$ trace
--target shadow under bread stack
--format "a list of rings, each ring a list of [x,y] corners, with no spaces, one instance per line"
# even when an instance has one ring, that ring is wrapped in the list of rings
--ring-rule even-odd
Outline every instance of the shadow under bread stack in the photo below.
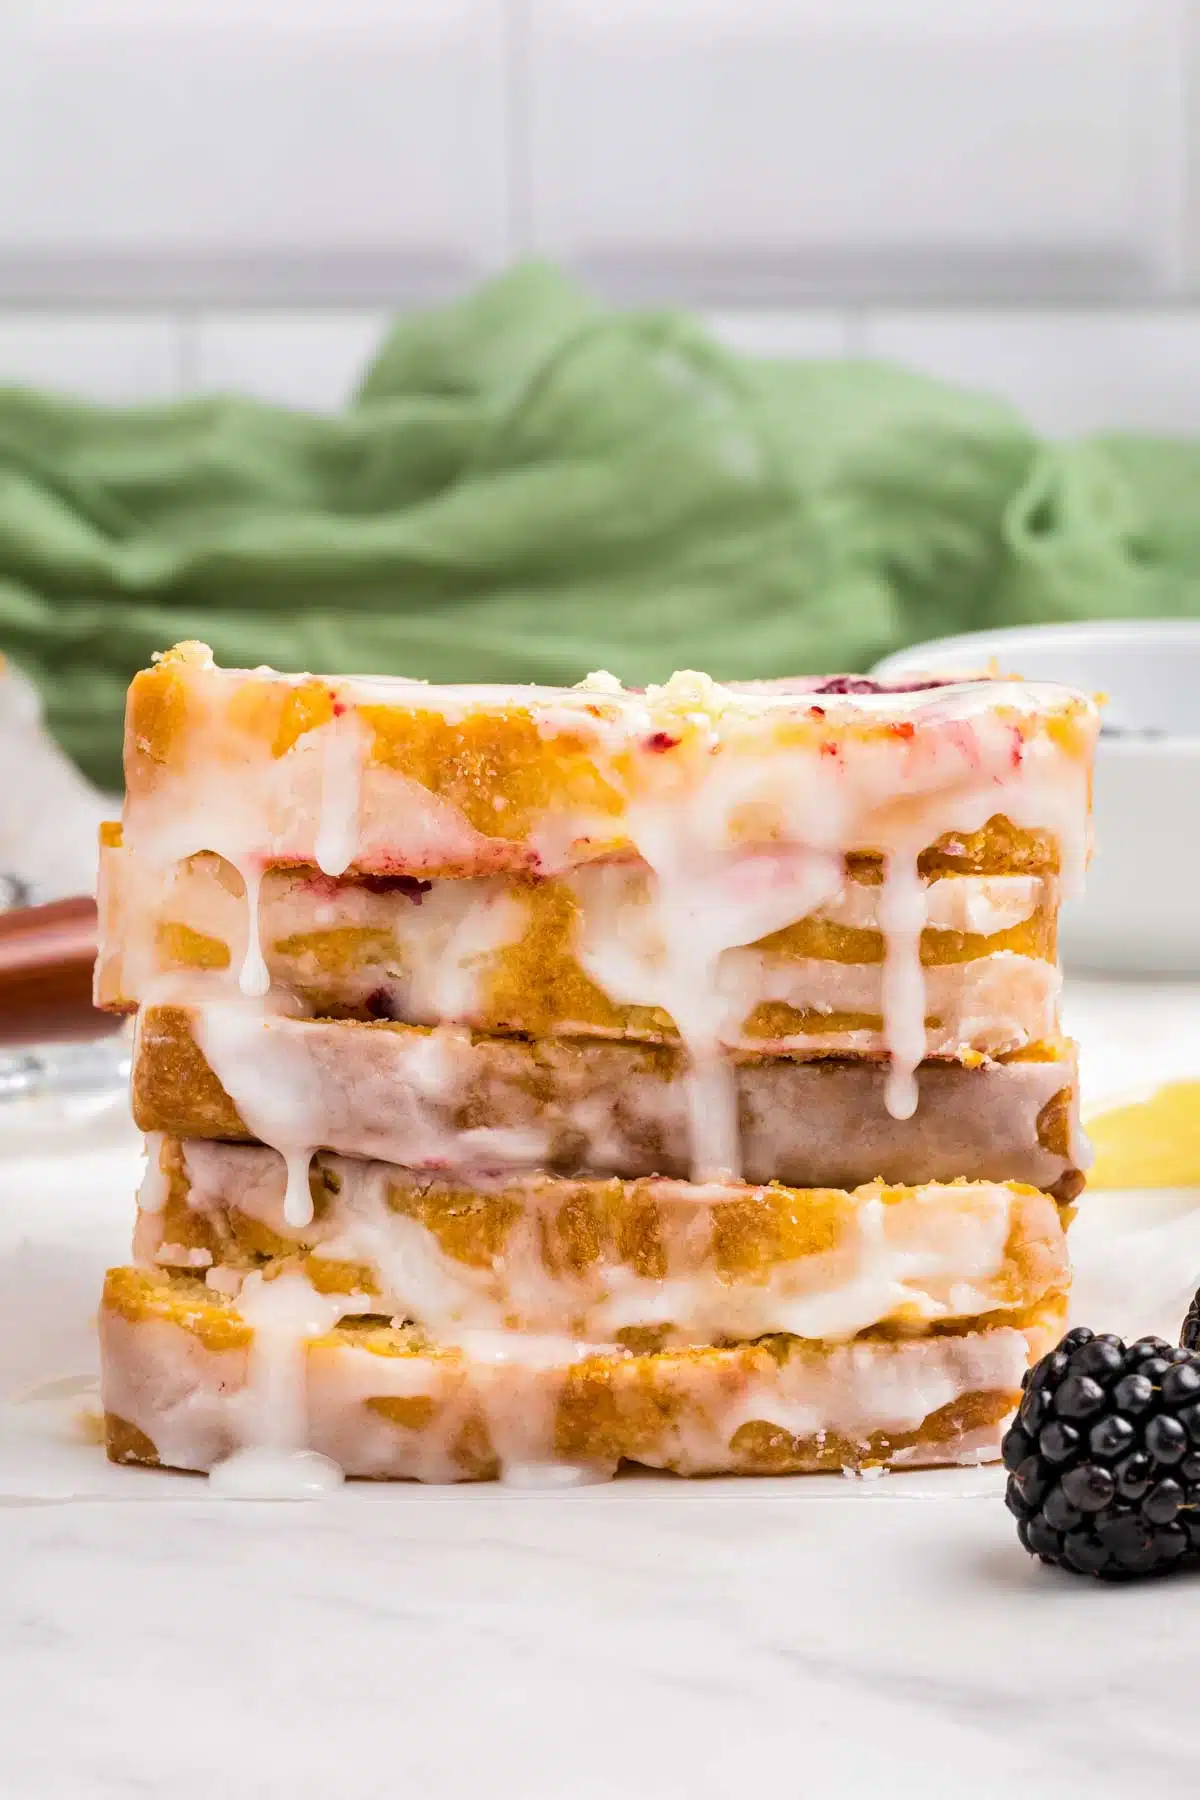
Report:
[[[125,818],[103,834],[97,1002],[139,1014],[132,1099],[150,1146],[131,1266],[110,1272],[101,1311],[102,1391],[112,1458],[217,1472],[231,1492],[358,1477],[563,1483],[611,1475],[623,1460],[688,1474],[763,1473],[970,1461],[994,1456],[1027,1364],[1061,1335],[1069,1283],[1063,1213],[1080,1189],[1074,1048],[1059,1035],[1056,909],[1086,863],[1095,707],[1069,689],[989,679],[887,686],[852,678],[722,686],[690,672],[642,693],[599,675],[572,689],[476,687],[219,670],[204,646],[182,644],[133,680],[127,713]]]

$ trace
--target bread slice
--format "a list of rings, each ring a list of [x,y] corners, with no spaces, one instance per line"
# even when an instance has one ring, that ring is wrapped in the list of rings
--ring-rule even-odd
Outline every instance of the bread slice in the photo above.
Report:
[[[285,1159],[265,1148],[167,1139],[152,1147],[134,1253],[143,1264],[194,1271],[214,1270],[228,1292],[249,1272],[298,1267],[319,1292],[363,1294],[374,1312],[406,1319],[439,1333],[463,1328],[557,1334],[639,1348],[744,1341],[776,1331],[836,1342],[877,1327],[907,1330],[989,1316],[1016,1316],[1070,1280],[1059,1208],[1038,1189],[1018,1184],[962,1183],[899,1187],[876,1183],[852,1191],[651,1180],[576,1181],[539,1175],[477,1177],[471,1183],[323,1153],[310,1166],[311,1219],[301,1226],[287,1219]]]
[[[688,1176],[691,1171],[685,1059],[674,1047],[580,1040],[482,1037],[460,1030],[258,1016],[233,1007],[149,1006],[140,1017],[133,1066],[133,1107],[139,1128],[182,1138],[214,1138],[330,1149],[419,1169],[547,1171],[564,1175]],[[1082,1188],[1073,1045],[1050,1043],[1006,1061],[930,1062],[919,1073],[920,1103],[911,1118],[895,1119],[885,1108],[886,1065],[863,1059],[798,1060],[750,1056],[735,1060],[743,1176],[747,1181],[852,1188],[875,1179],[915,1183],[956,1179],[1025,1181],[1068,1201]]]
[[[522,874],[427,882],[404,876],[335,881],[312,868],[268,869],[261,880],[256,930],[274,991],[291,997],[313,1016],[391,1019],[416,1024],[460,1023],[482,1032],[619,1037],[648,1042],[673,1041],[679,1034],[667,1009],[627,998],[639,987],[652,994],[663,948],[648,869],[640,865],[607,863],[544,879]],[[925,985],[926,1055],[956,1054],[962,1047],[998,1055],[1038,1040],[1055,1029],[1060,978],[1055,964],[1056,884],[1053,877],[945,875],[927,882],[921,952]],[[723,1043],[773,1053],[880,1053],[884,1048],[884,936],[878,925],[882,883],[849,878],[827,903],[756,942],[725,950],[714,974],[726,1004]],[[113,1010],[131,1010],[169,980],[235,992],[250,940],[245,882],[230,862],[205,852],[164,870],[120,846],[117,825],[100,851],[101,947],[96,969],[96,1002]]]
[[[1049,1299],[1020,1321],[902,1338],[867,1336],[831,1348],[780,1335],[730,1348],[684,1348],[648,1354],[584,1349],[567,1341],[512,1337],[498,1355],[493,1335],[440,1348],[418,1331],[368,1317],[345,1322],[309,1342],[296,1371],[298,1444],[332,1457],[349,1476],[441,1482],[490,1478],[546,1467],[610,1474],[624,1461],[688,1475],[766,1474],[979,1461],[994,1457],[1029,1361],[1048,1350],[1065,1325],[1065,1301]],[[263,1379],[255,1333],[236,1309],[192,1278],[120,1268],[109,1273],[99,1320],[108,1453],[113,1460],[208,1471],[245,1441],[249,1381]]]
[[[350,871],[464,876],[520,870],[553,873],[601,858],[636,856],[652,862],[668,820],[704,854],[789,845],[878,859],[896,852],[978,872],[1038,872],[1082,863],[1096,707],[1070,689],[988,680],[893,688],[865,682],[801,682],[732,688],[690,672],[641,693],[605,675],[574,688],[432,687],[419,682],[219,669],[205,645],[180,645],[133,679],[127,709],[125,840],[162,867],[200,850],[217,851],[238,865],[301,862],[337,875]]]

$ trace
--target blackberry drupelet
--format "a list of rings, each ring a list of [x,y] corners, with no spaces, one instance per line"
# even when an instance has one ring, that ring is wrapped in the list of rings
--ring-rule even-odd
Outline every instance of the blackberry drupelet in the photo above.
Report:
[[[1127,1345],[1118,1337],[1077,1326],[1025,1376],[1019,1411],[1003,1442],[1003,1460],[1010,1473],[1005,1497],[1024,1547],[1045,1562],[1108,1579],[1126,1579],[1167,1570],[1200,1553],[1200,1355],[1149,1337]]]
[[[1180,1340],[1181,1346],[1191,1351],[1200,1351],[1200,1290],[1197,1290],[1188,1309],[1181,1329]]]

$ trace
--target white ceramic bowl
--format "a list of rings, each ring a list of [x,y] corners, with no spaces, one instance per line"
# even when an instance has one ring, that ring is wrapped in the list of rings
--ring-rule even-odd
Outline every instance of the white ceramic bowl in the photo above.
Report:
[[[1097,756],[1095,795],[1095,850],[1084,898],[1064,908],[1063,955],[1070,968],[1120,973],[1200,975],[1200,621],[1148,621],[1048,625],[975,633],[927,642],[886,659],[872,673],[889,677],[916,671],[949,672],[979,670],[994,660],[1002,672],[1058,682],[1108,696]]]

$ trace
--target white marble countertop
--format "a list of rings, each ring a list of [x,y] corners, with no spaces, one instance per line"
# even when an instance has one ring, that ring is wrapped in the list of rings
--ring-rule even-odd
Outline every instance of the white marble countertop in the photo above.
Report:
[[[1045,1571],[1019,1550],[996,1470],[891,1476],[868,1484],[818,1480],[691,1483],[646,1477],[564,1494],[353,1486],[321,1502],[294,1505],[208,1500],[202,1481],[111,1467],[63,1428],[74,1399],[45,1385],[92,1366],[88,1323],[103,1262],[124,1253],[137,1153],[117,1124],[74,1146],[57,1130],[55,1151],[0,1131],[0,1339],[0,1795],[5,1800],[105,1800],[148,1795],[180,1800],[317,1800],[398,1791],[417,1800],[714,1800],[755,1795],[999,1800],[1193,1791],[1200,1759],[1190,1700],[1200,1656],[1200,1575],[1117,1589]],[[1080,989],[1072,998],[1098,1093],[1130,1090],[1158,1077],[1200,1073],[1200,1009],[1192,992]]]
[[[728,1800],[732,1796],[923,1796],[930,1800],[1195,1792],[1197,1737],[1191,1703],[1200,1638],[1200,1585],[1189,1577],[1123,1590],[1056,1577],[1021,1554],[998,1499],[894,1500],[857,1495],[820,1502],[631,1482],[602,1495],[536,1496],[481,1490],[343,1496],[309,1506],[204,1503],[21,1506],[3,1513],[3,1662],[0,1668],[0,1790],[11,1800],[115,1800],[153,1794],[180,1800],[301,1800],[392,1791],[431,1800],[611,1800]]]

